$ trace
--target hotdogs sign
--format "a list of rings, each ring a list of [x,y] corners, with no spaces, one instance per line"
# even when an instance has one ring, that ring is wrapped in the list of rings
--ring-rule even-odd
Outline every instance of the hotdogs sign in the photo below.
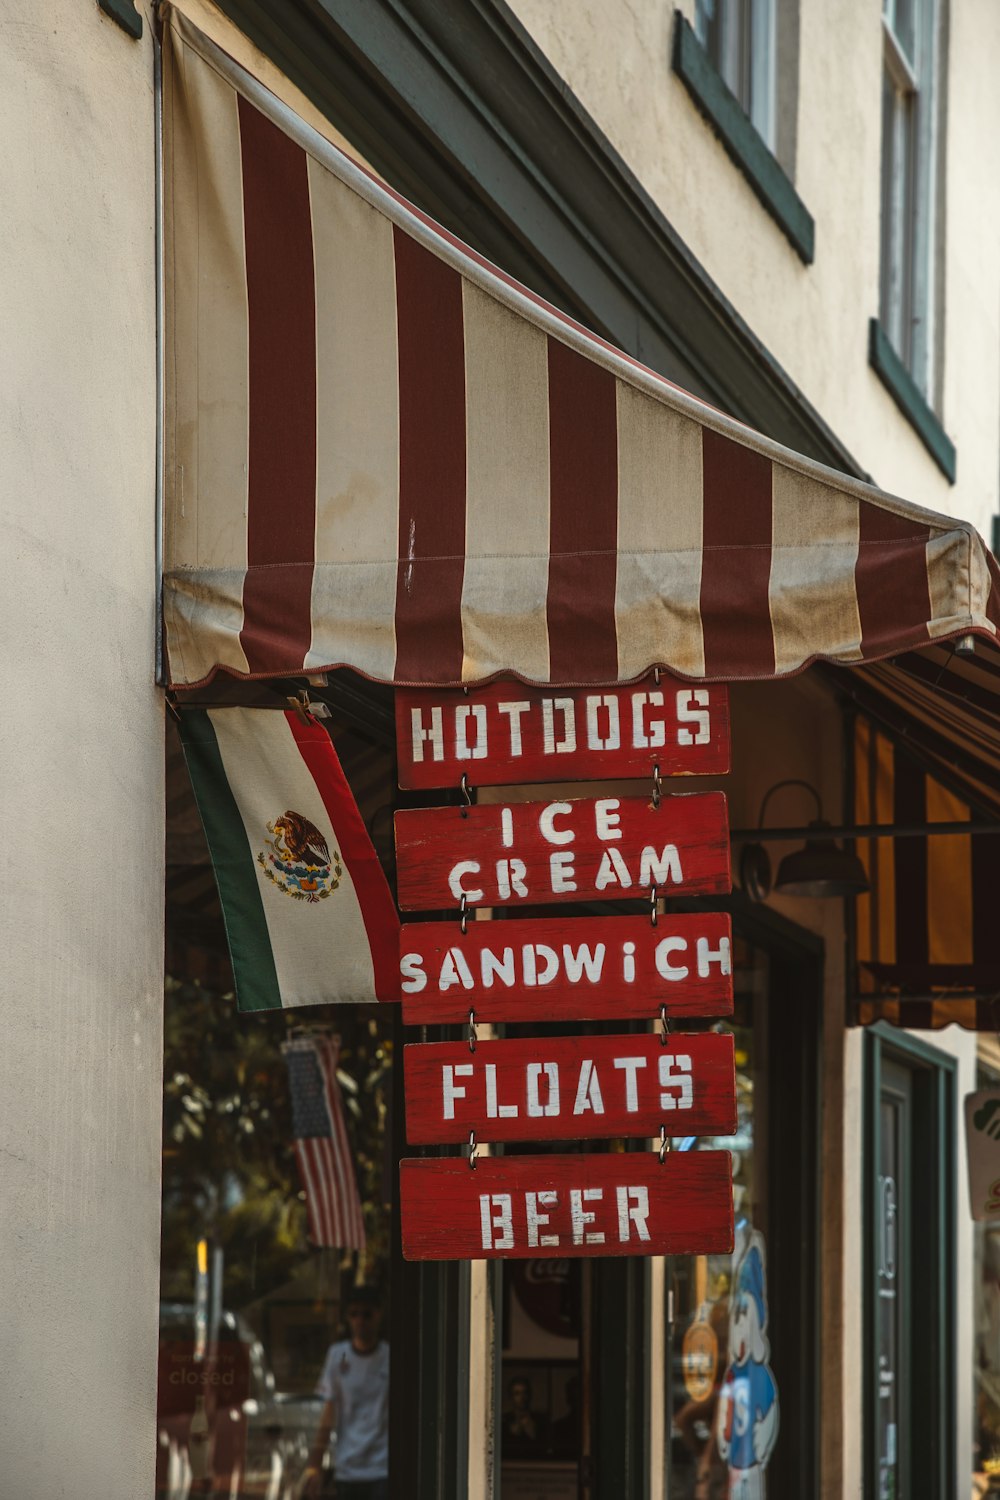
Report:
[[[672,1016],[716,1017],[732,1010],[731,932],[722,913],[660,914],[662,898],[730,890],[728,826],[723,793],[667,795],[662,777],[725,772],[729,763],[728,701],[725,688],[692,688],[660,678],[628,688],[545,691],[507,683],[469,692],[397,691],[396,716],[400,785],[407,790],[451,786],[462,794],[457,806],[403,810],[396,814],[397,885],[403,911],[439,914],[401,929],[400,966],[404,1021],[410,1024],[464,1024],[467,1041],[406,1046],[403,1056],[409,1143],[470,1146],[468,1157],[406,1159],[400,1164],[403,1254],[413,1259],[533,1256],[547,1248],[564,1255],[712,1253],[732,1249],[731,1158],[721,1151],[669,1152],[672,1136],[727,1135],[735,1130],[735,1075],[731,1036],[670,1032]],[[655,1021],[657,1030],[613,1037],[587,1034],[478,1041],[477,1022],[603,1020]],[[499,1157],[479,1156],[479,1143],[658,1137],[660,1147],[645,1152]],[[641,778],[642,795],[530,798],[479,791],[525,783]],[[636,903],[632,916],[519,916],[516,908],[609,901]],[[496,908],[512,909],[508,920],[478,920]]]

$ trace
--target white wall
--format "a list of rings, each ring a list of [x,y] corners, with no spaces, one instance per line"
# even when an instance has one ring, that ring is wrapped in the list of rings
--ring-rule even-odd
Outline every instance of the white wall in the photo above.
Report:
[[[994,86],[1000,51],[1000,7],[952,1],[945,183],[945,333],[943,424],[958,449],[958,484],[952,489],[867,362],[868,319],[878,312],[879,181],[881,122],[881,7],[866,0],[800,0],[796,189],[816,222],[816,262],[807,268],[757,198],[670,68],[674,0],[511,0],[513,10],[721,290],[877,484],[918,503],[968,518],[989,535],[989,517],[997,508],[1000,396],[1000,188],[988,145],[1000,135],[1000,92]],[[694,0],[679,0],[681,10],[693,21]]]
[[[3,641],[0,782],[4,791],[0,1085],[0,1493],[14,1500],[138,1500],[152,1492],[157,1317],[162,979],[162,705],[153,685],[155,400],[153,71],[148,6],[144,39],[136,44],[89,0],[0,0],[0,328],[0,637]]]

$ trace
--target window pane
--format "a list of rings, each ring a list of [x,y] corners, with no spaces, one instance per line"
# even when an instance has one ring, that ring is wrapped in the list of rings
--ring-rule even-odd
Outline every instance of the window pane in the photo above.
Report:
[[[915,48],[917,21],[917,0],[893,0],[890,16],[887,12],[887,18],[900,49],[912,67],[916,67],[916,53]]]
[[[753,1481],[762,1500],[768,1492],[766,1468],[779,1438],[777,1388],[770,1357],[767,1251],[770,1194],[761,1136],[766,1127],[767,1038],[769,966],[765,952],[738,941],[734,946],[736,1005],[732,1022],[716,1027],[734,1033],[738,1108],[738,1133],[732,1138],[704,1138],[697,1143],[698,1149],[725,1148],[733,1152],[735,1247],[733,1256],[681,1257],[672,1262],[675,1320],[671,1371],[671,1492],[698,1500],[723,1500],[737,1492],[749,1468],[754,1470]]]
[[[210,865],[174,735],[168,757],[167,977],[164,1020],[163,1191],[156,1500],[182,1500],[199,1493],[293,1500],[311,1457],[336,1466],[341,1478],[388,1481],[390,1211],[393,1186],[390,1106],[393,1072],[391,1016],[365,1005],[240,1015],[236,1010],[226,941]],[[357,737],[340,750],[348,775],[365,769],[376,799],[392,793],[378,756]],[[328,1442],[318,1442],[326,1396],[336,1396],[340,1416]],[[343,1213],[359,1203],[365,1244],[357,1249],[358,1224]]]
[[[914,220],[915,136],[914,132],[915,96],[898,86],[887,67],[883,73],[881,251],[880,320],[900,358],[909,365],[912,346],[913,297],[912,278],[915,225]]]

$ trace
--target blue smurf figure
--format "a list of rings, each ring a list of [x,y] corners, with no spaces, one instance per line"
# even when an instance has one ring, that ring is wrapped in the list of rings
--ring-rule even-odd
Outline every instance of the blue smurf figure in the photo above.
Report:
[[[758,1231],[752,1231],[736,1269],[730,1314],[727,1368],[719,1394],[716,1435],[718,1450],[729,1468],[729,1500],[766,1500],[765,1471],[780,1429],[777,1385],[769,1364],[768,1319],[764,1239]]]

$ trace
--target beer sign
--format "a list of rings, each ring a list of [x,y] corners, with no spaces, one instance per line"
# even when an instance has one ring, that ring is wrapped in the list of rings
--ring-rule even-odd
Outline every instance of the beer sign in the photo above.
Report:
[[[732,1253],[734,1238],[730,1153],[721,1151],[668,1153],[661,1162],[656,1152],[481,1158],[472,1165],[468,1159],[405,1159],[399,1164],[403,1255],[408,1260],[532,1258],[549,1253],[560,1257],[633,1256]]]
[[[538,689],[510,681],[471,690],[396,690],[396,732],[400,787],[426,789],[459,784],[464,773],[470,784],[497,785],[552,781],[651,777],[656,767],[661,775],[722,774],[729,771],[729,707],[726,687],[688,685],[663,675],[655,682],[591,689]]]
[[[728,893],[731,888],[729,839],[725,795],[719,791],[693,795],[625,798],[608,797],[396,811],[395,824],[399,904],[403,910],[432,910],[465,905],[508,906],[618,899],[640,896],[654,886],[664,896],[686,893]]]
[[[737,1126],[733,1036],[708,1033],[694,1034],[528,1038],[484,1042],[471,1051],[465,1042],[405,1046],[404,1051],[407,1138],[410,1144],[466,1143],[471,1133],[490,1142],[655,1136],[664,1124],[671,1135],[733,1134]]]
[[[456,920],[405,924],[400,931],[400,973],[405,1024],[464,1022],[473,1010],[478,1020],[651,1019],[664,1007],[668,1016],[718,1016],[732,1012],[731,920],[726,913],[661,915],[654,927],[648,917],[564,917],[469,922],[465,934]]]

